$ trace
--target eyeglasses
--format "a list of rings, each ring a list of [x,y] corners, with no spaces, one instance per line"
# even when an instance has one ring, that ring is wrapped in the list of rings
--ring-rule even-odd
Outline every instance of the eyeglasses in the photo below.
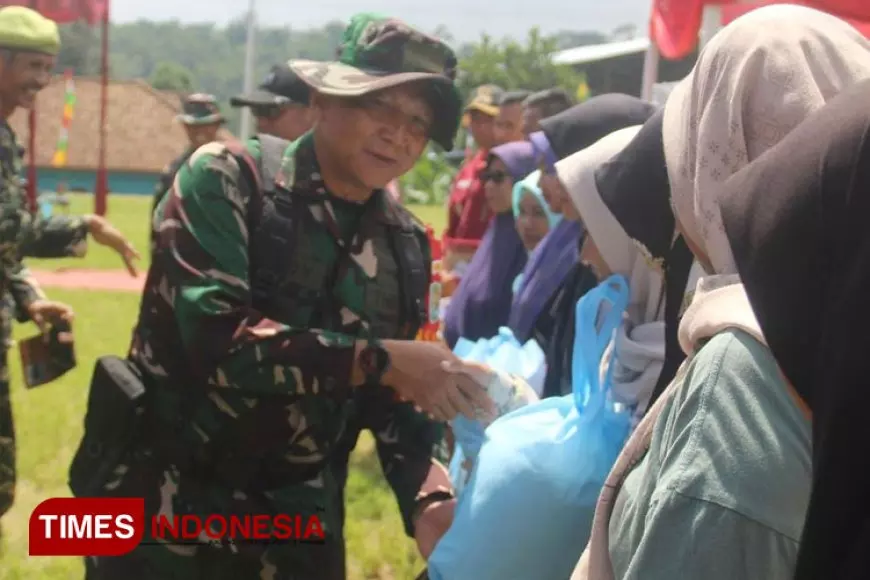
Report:
[[[394,125],[399,124],[403,126],[408,134],[415,138],[428,138],[431,131],[431,123],[426,119],[416,114],[408,112],[382,98],[376,97],[362,97],[354,101],[355,106],[364,111],[370,119],[378,123]]]
[[[491,181],[496,184],[500,184],[504,182],[509,177],[507,173],[503,171],[491,171],[485,170],[480,175],[480,180],[483,182]]]

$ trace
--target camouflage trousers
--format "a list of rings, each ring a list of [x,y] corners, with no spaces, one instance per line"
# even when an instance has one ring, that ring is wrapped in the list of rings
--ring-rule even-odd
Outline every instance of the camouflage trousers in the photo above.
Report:
[[[346,580],[345,547],[343,535],[344,513],[344,489],[348,471],[348,456],[354,445],[346,443],[346,447],[340,447],[330,467],[331,477],[326,477],[337,485],[330,486],[332,499],[329,503],[337,510],[336,530],[328,535],[324,544],[310,543],[269,547],[251,547],[244,553],[236,555],[225,549],[217,550],[205,546],[187,547],[169,547],[161,545],[141,545],[131,554],[120,557],[85,558],[86,580],[326,580]],[[303,506],[310,502],[303,499],[298,511],[306,513]],[[149,502],[146,497],[146,513]]]
[[[85,559],[87,580],[345,580],[344,545],[342,532],[331,527],[324,515],[321,520],[327,538],[321,542],[288,542],[271,545],[240,543],[236,551],[226,547],[214,548],[203,544],[172,545],[160,544],[150,533],[147,525],[143,542],[130,554],[119,557]],[[221,513],[280,513],[309,515],[321,511],[311,497],[325,497],[320,495],[325,489],[317,489],[303,484],[274,492],[286,500],[272,509],[244,509],[255,504],[236,504],[232,507],[212,505]],[[158,506],[175,505],[173,500],[165,495],[171,486],[163,486],[158,503],[154,503],[155,498],[145,493],[146,515],[158,512]],[[191,483],[189,479],[182,479],[175,491]],[[206,495],[194,494],[190,498],[195,503]],[[205,513],[198,508],[189,513]],[[130,495],[142,495],[134,491]]]
[[[6,352],[2,351],[0,355],[0,517],[10,510],[14,500],[16,481],[16,445],[8,376],[8,369],[6,365]]]
[[[223,550],[219,551],[201,546],[196,553],[186,556],[171,552],[168,548],[161,546],[141,546],[131,555],[109,558],[86,558],[85,563],[85,580],[302,580],[344,580],[343,547],[330,543],[304,546],[304,552],[289,555],[285,549],[273,557],[267,549],[259,560],[234,556]]]

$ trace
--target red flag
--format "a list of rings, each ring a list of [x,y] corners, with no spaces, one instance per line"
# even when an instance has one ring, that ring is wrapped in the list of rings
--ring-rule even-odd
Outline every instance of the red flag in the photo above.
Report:
[[[1,0],[0,4],[7,5],[27,6],[39,12],[44,16],[59,23],[65,23],[83,20],[92,25],[99,23],[102,19],[108,7],[109,0]]]

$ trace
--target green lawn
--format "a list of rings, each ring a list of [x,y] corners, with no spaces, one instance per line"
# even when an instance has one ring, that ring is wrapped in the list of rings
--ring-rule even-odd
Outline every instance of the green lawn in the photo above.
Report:
[[[122,354],[127,347],[138,304],[138,296],[134,294],[48,289],[49,297],[70,303],[76,311],[76,341],[78,368],[56,382],[31,391],[23,389],[17,351],[12,351],[12,398],[18,436],[19,481],[15,506],[3,519],[2,558],[0,562],[0,580],[74,580],[83,574],[80,560],[73,558],[31,558],[27,556],[27,523],[32,509],[44,498],[69,495],[66,485],[67,467],[79,441],[90,372],[96,357],[110,353]],[[353,580],[374,579],[386,580],[414,578],[423,567],[413,542],[405,538],[395,501],[381,474],[371,438],[365,434],[353,456],[347,496],[348,577]],[[118,195],[109,200],[109,217],[146,254],[148,198]],[[117,258],[99,248],[91,248],[87,257],[81,260],[31,260],[31,267],[41,269],[71,267],[114,269],[120,267]],[[439,232],[443,227],[445,212],[440,208],[420,207],[413,210]],[[92,197],[73,195],[71,213],[92,212]],[[15,335],[19,339],[35,333],[35,326],[17,325]]]
[[[149,196],[117,195],[109,197],[107,218],[130,239],[142,255],[141,269],[146,270],[148,264],[149,214],[152,200]],[[85,260],[32,260],[32,267],[52,270],[60,268],[83,267],[109,270],[122,268],[123,265],[115,253],[102,247],[92,245]],[[431,225],[439,237],[445,226],[446,218],[446,209],[434,206],[410,206],[411,210],[423,221]],[[76,215],[94,212],[93,196],[88,194],[70,194],[69,214]],[[58,213],[63,214],[63,210],[57,209]]]

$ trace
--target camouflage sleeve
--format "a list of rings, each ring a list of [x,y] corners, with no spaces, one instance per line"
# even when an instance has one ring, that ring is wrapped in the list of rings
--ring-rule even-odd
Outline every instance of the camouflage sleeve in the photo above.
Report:
[[[453,490],[445,466],[448,461],[445,444],[445,427],[414,408],[412,404],[398,400],[391,389],[384,387],[364,387],[360,392],[363,411],[359,413],[365,427],[371,430],[375,437],[377,451],[384,475],[392,489],[400,510],[406,534],[412,538],[414,533],[414,517],[419,500],[434,492]]]
[[[173,175],[176,170],[173,164],[170,164],[165,167],[156,184],[153,192],[151,214],[153,215],[159,203],[171,185],[170,176]]]
[[[38,283],[20,260],[9,267],[9,292],[15,304],[15,317],[20,322],[25,322],[29,320],[28,308],[34,301],[46,298]]]
[[[181,168],[157,218],[162,221],[158,245],[165,248],[166,286],[165,295],[170,296],[181,337],[194,371],[214,384],[262,393],[303,393],[348,385],[355,357],[355,338],[340,333],[292,327],[266,319],[252,309],[248,275],[247,182],[241,178],[238,163],[222,143],[214,143],[201,148]]]
[[[40,223],[31,236],[27,236],[19,247],[19,253],[21,257],[45,258],[57,258],[84,257],[87,252],[88,227],[84,220],[78,217],[58,216],[53,216],[48,219],[40,219]]]
[[[26,209],[0,205],[0,224],[17,222],[20,226],[19,237],[14,236],[15,228],[7,229],[0,226],[0,243],[18,243],[18,256],[49,257],[78,257],[86,254],[87,244],[87,228],[82,219],[63,216],[54,216],[47,218],[32,214]]]

